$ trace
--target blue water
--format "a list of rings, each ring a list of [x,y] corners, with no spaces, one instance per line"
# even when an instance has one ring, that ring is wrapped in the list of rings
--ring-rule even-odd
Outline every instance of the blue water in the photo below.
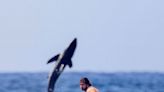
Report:
[[[64,72],[59,78],[59,79],[56,84],[55,88],[55,92],[82,92],[79,87],[79,82],[80,78],[85,76],[89,78],[94,86],[96,86],[100,91],[101,92],[164,92],[164,73],[84,73],[86,72],[80,73],[66,73]],[[48,73],[0,73],[0,92],[47,92],[47,87],[48,81],[47,77]]]

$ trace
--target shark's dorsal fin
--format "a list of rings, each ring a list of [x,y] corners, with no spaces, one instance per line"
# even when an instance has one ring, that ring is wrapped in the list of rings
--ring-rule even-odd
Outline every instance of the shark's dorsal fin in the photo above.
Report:
[[[60,54],[57,54],[57,55],[51,58],[47,63],[47,64],[53,62],[53,61],[57,61],[59,57]]]

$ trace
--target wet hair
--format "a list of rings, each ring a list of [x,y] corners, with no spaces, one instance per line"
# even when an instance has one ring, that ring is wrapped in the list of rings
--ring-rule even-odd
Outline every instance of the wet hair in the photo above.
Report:
[[[87,79],[89,78],[83,77],[85,78],[81,78],[80,81],[81,82],[86,84],[90,86],[92,86],[89,80]]]

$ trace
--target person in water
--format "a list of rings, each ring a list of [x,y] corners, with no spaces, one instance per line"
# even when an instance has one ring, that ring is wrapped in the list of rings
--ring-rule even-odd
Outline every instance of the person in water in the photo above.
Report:
[[[99,90],[93,86],[92,85],[88,79],[89,78],[83,77],[85,78],[81,78],[80,81],[80,86],[81,90],[85,91],[86,92],[99,92]]]

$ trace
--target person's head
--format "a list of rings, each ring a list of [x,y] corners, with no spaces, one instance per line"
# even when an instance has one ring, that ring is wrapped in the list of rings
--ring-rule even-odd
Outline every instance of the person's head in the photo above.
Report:
[[[83,77],[85,78],[81,78],[80,81],[80,88],[84,91],[86,91],[89,86],[91,86],[91,84],[89,80],[87,79],[89,78]]]

